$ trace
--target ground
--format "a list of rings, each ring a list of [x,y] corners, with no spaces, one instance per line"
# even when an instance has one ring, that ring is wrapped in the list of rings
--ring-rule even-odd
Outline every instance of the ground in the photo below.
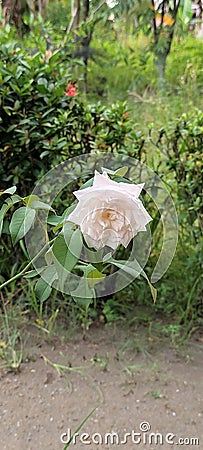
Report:
[[[182,449],[203,448],[203,340],[201,335],[194,337],[182,347],[175,346],[165,338],[155,336],[146,337],[141,325],[129,332],[117,326],[108,328],[94,325],[84,338],[81,332],[68,338],[53,337],[48,340],[31,328],[24,353],[24,358],[19,372],[13,372],[2,368],[0,372],[1,384],[0,407],[0,433],[1,450],[63,450],[69,434],[73,432],[95,406],[95,411],[83,426],[70,448],[98,450],[118,447],[128,450],[135,448],[146,449],[174,449],[180,446]],[[118,434],[107,435],[113,432]]]

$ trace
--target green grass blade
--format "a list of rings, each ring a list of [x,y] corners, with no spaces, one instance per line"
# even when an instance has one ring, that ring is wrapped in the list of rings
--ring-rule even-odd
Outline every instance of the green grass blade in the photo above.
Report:
[[[64,450],[66,450],[69,446],[73,439],[75,435],[79,432],[82,427],[91,416],[93,414],[97,407],[95,407],[84,419],[80,424],[77,429],[76,429],[63,449]]]

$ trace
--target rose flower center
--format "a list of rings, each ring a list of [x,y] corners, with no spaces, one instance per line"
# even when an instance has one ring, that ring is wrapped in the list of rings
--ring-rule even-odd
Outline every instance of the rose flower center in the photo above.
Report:
[[[101,212],[101,219],[105,221],[106,220],[113,220],[115,217],[115,215],[112,215],[112,211],[108,209],[104,210]]]

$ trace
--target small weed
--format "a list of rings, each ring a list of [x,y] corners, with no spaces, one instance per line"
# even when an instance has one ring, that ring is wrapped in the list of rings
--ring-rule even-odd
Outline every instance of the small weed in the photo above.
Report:
[[[98,385],[95,385],[95,382],[93,378],[89,374],[85,372],[88,369],[93,367],[94,366],[94,362],[93,360],[89,366],[82,366],[76,367],[68,366],[57,363],[55,363],[48,359],[46,356],[42,355],[43,358],[45,362],[46,363],[50,365],[56,370],[59,375],[65,377],[67,380],[66,373],[66,372],[75,373],[89,380],[98,393],[101,402],[103,402],[103,394],[101,390]],[[70,388],[70,382],[68,382]]]
[[[109,360],[109,354],[107,351],[104,357],[104,358],[99,357],[96,353],[91,359],[91,362],[96,363],[94,362],[99,363],[99,364],[103,371],[107,371],[108,370]]]
[[[145,366],[141,365],[129,365],[127,366],[126,366],[122,369],[125,371],[130,375],[131,375],[135,372],[139,372],[145,368]]]
[[[52,337],[55,329],[57,317],[58,317],[59,310],[57,307],[56,311],[53,311],[53,312],[49,318],[45,318],[41,319],[37,318],[35,322],[35,326],[41,330],[50,338]]]
[[[156,391],[152,390],[151,392],[150,390],[150,395],[155,399],[159,399],[163,398],[163,395]]]
[[[15,326],[13,326],[13,322],[10,318],[6,306],[2,300],[3,310],[0,316],[0,324],[1,322],[0,333],[1,338],[0,345],[0,357],[3,362],[0,366],[0,368],[8,368],[14,371],[19,372],[23,357],[23,344],[21,336],[19,329]]]
[[[163,328],[163,332],[165,332],[168,336],[169,334],[170,340],[173,346],[176,346],[179,339],[180,339],[182,328],[182,326],[177,324],[168,324],[170,325],[165,325]]]

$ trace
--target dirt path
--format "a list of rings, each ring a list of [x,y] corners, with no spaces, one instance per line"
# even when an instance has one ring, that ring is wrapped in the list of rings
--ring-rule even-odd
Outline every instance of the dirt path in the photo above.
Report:
[[[80,337],[62,342],[57,338],[48,343],[31,334],[26,350],[27,355],[18,374],[1,369],[0,424],[0,450],[63,450],[68,435],[75,430],[86,415],[95,407],[98,408],[84,425],[76,439],[76,444],[72,443],[70,448],[80,450],[87,448],[92,450],[108,449],[118,447],[127,449],[174,449],[203,448],[203,346],[201,339],[193,340],[182,349],[171,348],[165,340],[158,340],[146,342],[137,350],[143,331],[138,329],[130,334],[117,330],[94,327],[88,334],[86,340]],[[66,378],[60,375],[50,362],[68,367],[64,371]]]

